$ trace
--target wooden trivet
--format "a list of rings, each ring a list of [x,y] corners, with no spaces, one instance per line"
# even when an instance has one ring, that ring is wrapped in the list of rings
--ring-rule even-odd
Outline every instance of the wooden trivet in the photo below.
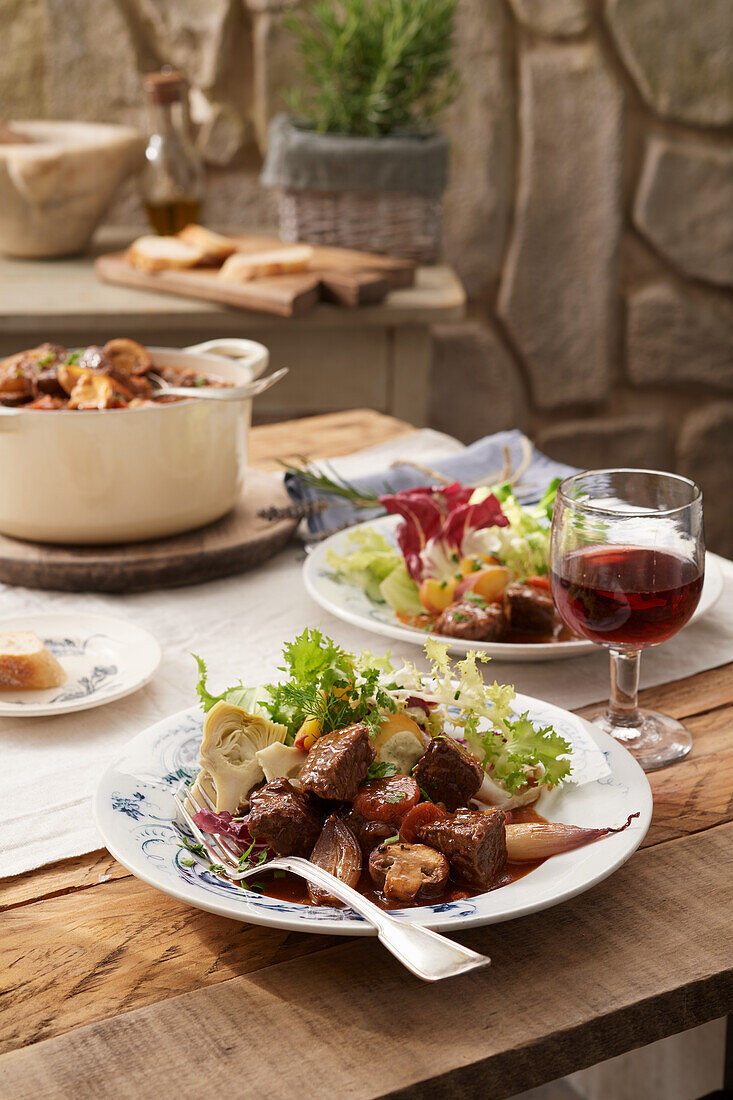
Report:
[[[269,521],[258,518],[257,511],[273,507],[283,507],[290,503],[280,478],[250,470],[246,476],[244,491],[239,504],[227,516],[199,530],[159,540],[109,546],[54,546],[17,540],[0,535],[0,582],[33,588],[81,592],[125,593],[193,584],[246,571],[266,561],[284,547],[297,525],[297,519]]]

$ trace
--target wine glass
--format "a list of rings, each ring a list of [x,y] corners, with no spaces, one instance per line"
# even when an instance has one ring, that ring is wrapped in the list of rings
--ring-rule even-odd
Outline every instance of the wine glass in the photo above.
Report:
[[[647,772],[685,757],[693,744],[688,730],[672,717],[638,708],[639,663],[642,649],[666,641],[689,621],[699,601],[704,579],[704,546],[702,492],[692,481],[673,474],[635,469],[610,469],[579,473],[562,480],[557,492],[551,531],[550,576],[553,599],[563,621],[576,633],[609,649],[611,662],[611,691],[609,703],[589,719],[625,745]]]

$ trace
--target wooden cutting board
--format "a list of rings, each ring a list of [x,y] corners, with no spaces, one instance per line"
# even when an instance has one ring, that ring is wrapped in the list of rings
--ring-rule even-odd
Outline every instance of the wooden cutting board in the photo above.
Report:
[[[282,549],[296,528],[298,520],[287,519],[271,522],[257,517],[258,510],[286,506],[290,503],[282,483],[282,477],[249,470],[240,503],[227,516],[197,531],[159,540],[111,546],[53,546],[16,540],[0,535],[0,582],[33,588],[80,592],[126,593],[193,584],[242,572],[261,564]]]
[[[206,300],[250,310],[269,312],[283,316],[300,316],[312,309],[321,300],[352,307],[381,301],[390,290],[413,285],[416,264],[404,259],[330,247],[313,246],[314,257],[307,271],[296,274],[266,277],[243,283],[227,282],[218,278],[217,268],[199,268],[151,273],[136,268],[127,261],[125,252],[102,255],[95,261],[95,272],[101,281]],[[283,247],[283,242],[271,237],[230,235],[239,252],[248,253]]]

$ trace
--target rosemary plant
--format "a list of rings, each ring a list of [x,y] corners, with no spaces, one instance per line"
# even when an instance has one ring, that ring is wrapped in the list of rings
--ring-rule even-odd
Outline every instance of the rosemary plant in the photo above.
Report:
[[[317,0],[311,7],[288,16],[288,25],[296,37],[304,66],[307,87],[290,92],[290,108],[316,131],[375,137],[399,131],[418,131],[428,129],[431,119],[456,97],[458,79],[451,62],[451,44],[456,0]]]

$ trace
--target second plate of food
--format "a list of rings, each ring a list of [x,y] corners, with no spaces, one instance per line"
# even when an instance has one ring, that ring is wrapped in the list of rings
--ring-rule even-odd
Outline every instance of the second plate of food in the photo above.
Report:
[[[434,618],[427,614],[399,614],[381,598],[373,598],[361,583],[352,583],[342,574],[336,572],[331,563],[335,556],[342,559],[354,552],[354,536],[363,531],[375,532],[396,547],[395,533],[400,519],[394,516],[385,516],[336,533],[313,548],[306,560],[303,571],[305,587],[312,599],[324,609],[344,621],[378,635],[422,646],[428,633],[441,637],[453,653],[465,653],[470,650],[480,651],[497,660],[529,662],[542,662],[567,658],[591,652],[598,647],[585,639],[567,638],[557,629],[533,641],[530,632],[521,636],[521,640],[487,641],[448,637],[434,629]],[[709,552],[706,556],[706,573],[701,599],[691,621],[696,620],[711,610],[722,593],[723,577],[717,557]],[[549,597],[549,592],[545,590],[540,599]]]

